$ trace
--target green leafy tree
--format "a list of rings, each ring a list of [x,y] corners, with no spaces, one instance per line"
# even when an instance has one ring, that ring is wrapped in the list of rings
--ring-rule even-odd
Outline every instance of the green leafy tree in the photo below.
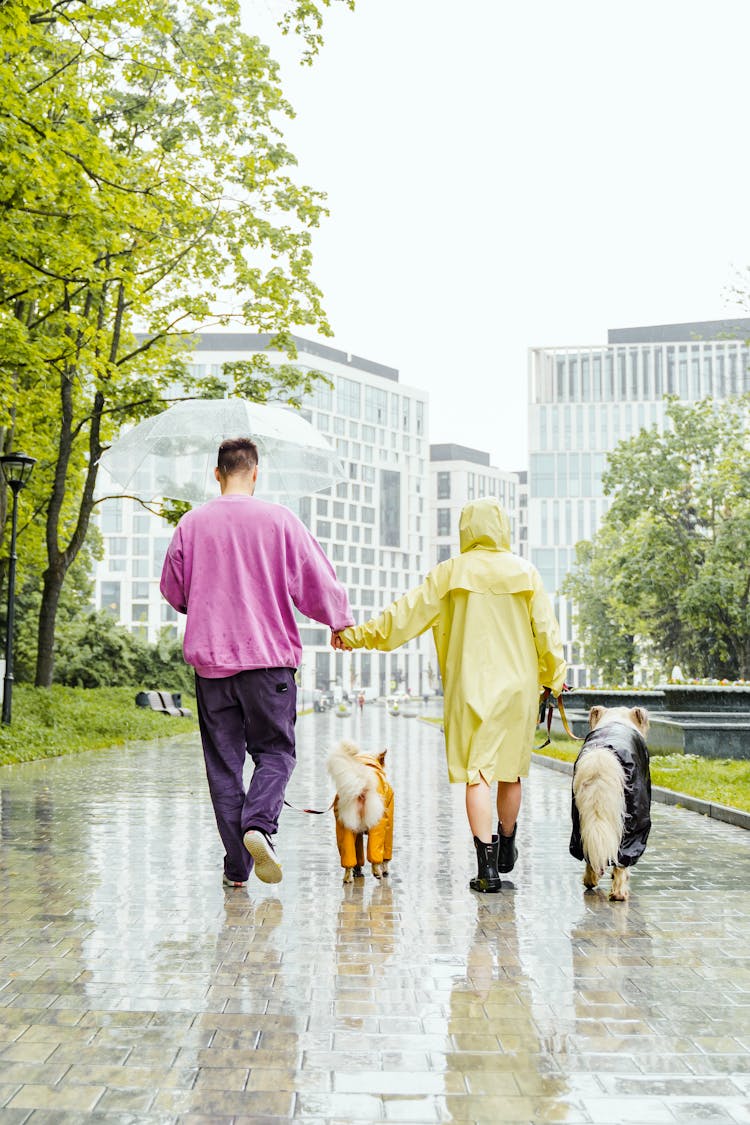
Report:
[[[589,662],[606,669],[625,670],[622,661],[606,659],[621,643],[626,648],[636,637],[650,644],[665,666],[677,662],[697,676],[750,678],[750,584],[747,559],[750,553],[750,395],[719,404],[709,399],[690,405],[672,399],[667,406],[665,431],[646,430],[615,448],[603,479],[604,491],[613,499],[594,542],[578,548],[577,565],[566,581],[565,592],[575,600]]]
[[[611,549],[605,549],[606,531],[595,545],[588,541],[581,541],[576,546],[575,564],[562,584],[562,592],[576,602],[576,621],[579,637],[584,646],[587,664],[598,672],[609,683],[628,682],[632,680],[635,655],[634,637],[621,626],[621,608],[616,599],[616,588],[611,579],[609,563]]]
[[[324,213],[323,196],[294,181],[294,158],[284,144],[278,121],[290,113],[269,48],[241,30],[238,0],[121,0],[92,4],[85,0],[3,0],[0,13],[0,447],[24,446],[40,458],[25,500],[27,566],[43,551],[36,671],[37,685],[51,684],[56,620],[65,578],[85,544],[93,508],[100,455],[121,426],[163,408],[175,396],[217,394],[216,380],[189,380],[183,360],[191,332],[213,324],[241,323],[271,335],[293,362],[292,332],[299,326],[329,332],[311,269],[310,233]],[[263,402],[273,396],[293,403],[309,390],[315,376],[289,363],[276,368],[263,355],[233,367],[234,392]],[[308,61],[320,45],[322,6],[309,0],[279,5],[284,29],[302,35]]]

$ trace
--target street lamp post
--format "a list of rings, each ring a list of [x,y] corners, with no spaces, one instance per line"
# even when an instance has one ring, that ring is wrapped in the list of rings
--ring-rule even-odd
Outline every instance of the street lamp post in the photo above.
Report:
[[[29,480],[36,459],[20,453],[12,453],[0,457],[0,467],[6,482],[13,492],[12,519],[8,579],[8,586],[4,688],[2,714],[2,724],[10,724],[11,716],[13,673],[13,641],[15,606],[16,540],[17,530],[17,506],[18,494]]]

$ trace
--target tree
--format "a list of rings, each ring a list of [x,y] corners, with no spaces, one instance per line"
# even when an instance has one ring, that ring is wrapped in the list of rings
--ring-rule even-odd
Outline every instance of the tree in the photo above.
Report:
[[[292,179],[294,159],[284,145],[276,118],[292,113],[280,88],[278,70],[266,46],[240,29],[238,0],[121,0],[91,4],[84,0],[6,0],[0,6],[0,364],[0,447],[5,451],[31,434],[39,461],[26,503],[37,507],[45,555],[38,633],[36,683],[51,684],[56,616],[65,579],[85,543],[94,503],[99,457],[120,426],[161,409],[173,396],[216,394],[216,380],[189,380],[183,358],[193,330],[235,321],[270,334],[293,361],[292,331],[299,325],[330,333],[311,271],[310,233],[324,213],[323,197]],[[259,357],[230,371],[235,392],[262,402],[272,396],[294,402],[309,390],[315,375]],[[308,60],[320,45],[321,6],[309,0],[296,0],[282,8],[284,29],[302,34]]]
[[[697,676],[750,677],[750,583],[747,560],[750,552],[750,395],[718,404],[709,399],[691,405],[669,400],[664,433],[647,429],[615,448],[603,479],[604,490],[613,500],[593,543],[578,546],[576,567],[566,580],[565,591],[578,605],[578,619],[591,663],[623,672],[624,664],[617,652],[638,637],[649,643],[667,667],[676,661]]]
[[[595,545],[587,540],[576,544],[576,556],[574,565],[562,584],[561,591],[576,602],[576,621],[579,637],[584,646],[588,667],[597,670],[609,683],[632,682],[635,657],[634,637],[620,624],[621,608],[617,602],[615,588],[609,572],[610,548],[604,545],[608,535],[604,530]]]

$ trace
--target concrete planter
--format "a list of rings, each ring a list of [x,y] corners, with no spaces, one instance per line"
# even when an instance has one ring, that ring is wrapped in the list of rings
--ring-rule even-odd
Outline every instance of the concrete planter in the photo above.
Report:
[[[665,709],[665,694],[663,689],[644,690],[636,689],[608,689],[584,688],[565,693],[562,698],[566,711],[570,709],[580,710],[588,712],[592,706],[617,707],[623,706],[628,707],[642,706],[650,711],[660,711]]]
[[[659,688],[665,698],[665,709],[672,713],[689,712],[709,712],[750,713],[750,685],[711,685],[669,684]]]
[[[588,711],[593,706],[643,706],[650,714],[649,750],[653,754],[691,753],[706,757],[750,759],[750,685],[708,685],[666,684],[652,690],[613,690],[581,689],[565,694],[564,701],[573,731],[577,736],[586,736]],[[558,734],[562,728],[556,715],[552,727]]]

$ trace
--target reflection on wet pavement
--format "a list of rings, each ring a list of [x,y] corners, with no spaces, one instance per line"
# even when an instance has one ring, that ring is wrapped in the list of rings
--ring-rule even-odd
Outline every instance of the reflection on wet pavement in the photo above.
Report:
[[[332,818],[285,811],[277,843],[285,871],[282,884],[227,891],[221,886],[221,852],[209,804],[198,739],[191,736],[0,770],[0,1121],[173,1121],[436,1122],[750,1122],[750,908],[744,895],[750,872],[750,834],[673,808],[656,805],[650,849],[633,874],[630,903],[609,904],[606,887],[584,894],[581,866],[568,856],[569,780],[537,766],[526,785],[517,866],[500,895],[483,898],[467,891],[473,857],[460,787],[448,787],[439,728],[368,705],[362,716],[308,715],[299,720],[298,766],[286,795],[298,806],[326,807],[331,794],[325,768],[326,750],[345,734],[370,749],[389,747],[389,775],[396,792],[395,850],[390,879],[342,885]]]

